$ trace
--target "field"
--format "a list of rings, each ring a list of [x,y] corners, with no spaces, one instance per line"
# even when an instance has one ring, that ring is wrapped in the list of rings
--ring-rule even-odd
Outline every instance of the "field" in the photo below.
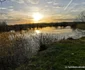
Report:
[[[80,38],[82,39],[74,40],[69,40],[63,41],[63,40],[59,42],[51,44],[52,45],[45,45],[50,47],[49,48],[45,50],[40,52],[35,56],[31,58],[29,62],[24,63],[26,64],[19,65],[21,66],[15,69],[18,70],[84,70],[82,69],[69,69],[64,67],[67,66],[85,66],[85,59],[84,61],[85,57],[85,38]]]

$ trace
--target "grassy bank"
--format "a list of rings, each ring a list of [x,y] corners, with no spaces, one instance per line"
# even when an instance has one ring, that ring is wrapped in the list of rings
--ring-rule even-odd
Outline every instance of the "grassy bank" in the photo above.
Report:
[[[19,67],[15,69],[18,70],[84,70],[82,69],[69,69],[64,67],[67,66],[85,66],[85,38],[80,38],[82,39],[74,40],[70,40],[62,41],[55,43],[54,43],[50,45],[47,45],[50,47],[48,49],[41,52],[35,56],[31,58],[29,62],[25,62],[27,63],[22,65]]]
[[[85,23],[83,24],[77,24],[76,28],[85,30]]]

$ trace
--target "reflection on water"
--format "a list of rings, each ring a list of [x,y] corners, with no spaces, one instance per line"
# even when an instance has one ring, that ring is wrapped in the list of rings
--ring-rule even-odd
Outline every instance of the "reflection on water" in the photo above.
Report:
[[[38,33],[38,32],[41,33],[41,32],[44,33],[63,33],[72,32],[73,31],[70,26],[68,26],[65,28],[63,28],[59,26],[60,27],[55,28],[57,27],[50,27],[38,28],[30,29],[29,32],[33,32],[34,31]]]
[[[41,30],[36,30],[34,31],[38,34],[41,33]]]
[[[59,29],[54,27],[45,27],[47,28],[40,29],[40,31],[45,33],[46,32],[56,33],[54,32],[58,33],[71,32],[73,30],[71,28],[67,29],[68,28],[61,29],[60,27]]]

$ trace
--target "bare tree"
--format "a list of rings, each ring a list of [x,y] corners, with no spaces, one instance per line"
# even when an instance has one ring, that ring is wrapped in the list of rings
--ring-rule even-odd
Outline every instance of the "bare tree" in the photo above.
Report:
[[[85,22],[85,11],[84,11],[80,13],[76,19],[77,22]]]

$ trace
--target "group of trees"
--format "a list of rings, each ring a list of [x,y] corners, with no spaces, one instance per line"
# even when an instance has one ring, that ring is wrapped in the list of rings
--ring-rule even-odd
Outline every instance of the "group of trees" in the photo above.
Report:
[[[6,26],[8,24],[4,21],[2,22],[0,22],[0,26]]]

